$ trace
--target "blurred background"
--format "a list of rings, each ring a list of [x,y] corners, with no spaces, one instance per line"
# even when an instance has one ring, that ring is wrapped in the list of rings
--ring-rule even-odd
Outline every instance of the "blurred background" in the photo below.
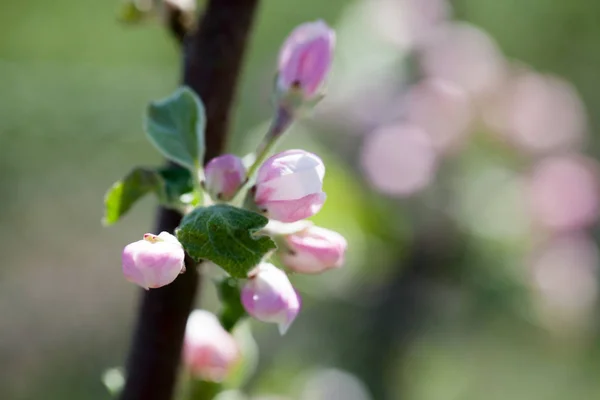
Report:
[[[325,99],[312,117],[295,125],[284,146],[310,149],[326,159],[328,203],[314,221],[345,234],[350,244],[346,267],[323,275],[293,278],[304,298],[304,309],[288,334],[281,339],[272,325],[251,323],[260,352],[256,371],[242,386],[253,399],[437,400],[442,399],[586,400],[600,397],[600,332],[598,328],[598,254],[600,94],[600,3],[583,0],[455,0],[264,0],[244,68],[229,148],[240,155],[254,150],[271,114],[269,98],[278,49],[285,36],[300,22],[322,18],[338,30],[336,56]],[[103,192],[134,165],[155,165],[163,162],[141,132],[141,116],[147,101],[168,95],[180,81],[179,48],[155,16],[134,24],[122,22],[127,5],[121,1],[29,0],[0,4],[0,399],[110,399],[101,377],[107,369],[124,365],[140,291],[123,279],[120,269],[120,249],[153,227],[155,201],[149,197],[114,228],[101,227]],[[216,311],[218,304],[209,281],[199,300],[203,307]]]

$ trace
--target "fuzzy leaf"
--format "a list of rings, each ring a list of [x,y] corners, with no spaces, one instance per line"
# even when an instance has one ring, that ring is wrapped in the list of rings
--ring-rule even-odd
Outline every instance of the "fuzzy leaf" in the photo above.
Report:
[[[153,169],[142,168],[138,167],[129,172],[124,178],[116,182],[107,192],[104,199],[105,211],[103,221],[103,225],[111,225],[118,221],[122,216],[126,214],[137,201],[150,192],[160,193],[163,189],[164,183],[160,176]]]
[[[196,209],[184,217],[177,231],[177,236],[187,253],[196,260],[205,259],[209,260],[220,266],[233,277],[240,278],[246,278],[249,271],[258,264],[267,253],[277,247],[269,236],[256,236],[255,233],[267,224],[268,219],[256,213],[224,204],[219,204],[208,207]]]
[[[197,95],[190,89],[186,87],[181,87],[170,96],[164,99],[150,103],[147,109],[144,124],[145,130],[151,143],[167,158],[194,171],[204,156],[204,148],[205,112],[203,104]]]

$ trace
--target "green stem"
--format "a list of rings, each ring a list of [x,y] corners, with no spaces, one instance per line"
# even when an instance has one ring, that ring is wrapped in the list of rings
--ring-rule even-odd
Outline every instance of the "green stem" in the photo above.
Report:
[[[192,177],[194,188],[194,192],[195,204],[193,205],[198,206],[204,204],[205,200],[205,194],[203,186],[203,179],[204,175],[202,166],[198,160],[195,164],[195,169],[191,170]]]
[[[260,165],[267,159],[271,152],[293,120],[293,115],[284,108],[279,108],[273,121],[265,137],[258,148],[256,159],[247,172],[248,180],[252,177]]]
[[[247,314],[241,302],[241,294],[238,280],[234,278],[228,277],[217,283],[217,289],[220,300],[221,300],[222,308],[219,314],[219,319],[224,329],[231,333],[237,323],[243,319]]]
[[[186,400],[213,400],[216,396],[221,390],[222,386],[220,383],[201,380],[196,379],[192,376],[189,381],[188,391],[186,397],[185,395]]]
[[[267,135],[259,147],[256,158],[255,162],[251,165],[247,172],[248,181],[255,174],[258,168],[268,157],[278,141],[281,136],[282,135],[276,136],[267,133]]]

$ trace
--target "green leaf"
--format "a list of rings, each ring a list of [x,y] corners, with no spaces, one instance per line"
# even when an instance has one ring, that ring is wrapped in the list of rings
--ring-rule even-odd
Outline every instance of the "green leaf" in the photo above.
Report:
[[[231,332],[238,322],[247,315],[245,310],[241,302],[241,297],[239,285],[237,279],[229,277],[227,277],[217,283],[217,288],[219,299],[221,300],[222,308],[219,314],[219,318],[223,327],[227,330]]]
[[[118,18],[121,22],[128,23],[137,23],[147,18],[152,10],[141,10],[132,0],[122,5],[119,11]]]
[[[150,103],[147,109],[144,124],[145,130],[149,139],[158,150],[167,158],[194,171],[204,157],[204,148],[205,112],[203,104],[197,95],[190,89],[186,87],[181,87],[173,94],[167,98]]]
[[[268,219],[256,213],[224,204],[220,204],[205,208],[197,208],[184,218],[177,231],[177,236],[187,253],[196,260],[205,259],[209,260],[220,266],[233,277],[246,278],[249,271],[258,264],[267,253],[276,248],[275,244],[268,236],[258,236],[254,234],[268,223]]]
[[[174,166],[176,167],[166,167],[158,169],[158,173],[164,181],[164,185],[161,202],[165,205],[179,203],[181,195],[192,192],[193,190],[192,176],[189,170]]]
[[[153,169],[139,168],[134,169],[121,180],[117,181],[108,191],[105,196],[104,202],[105,206],[105,214],[103,220],[103,224],[110,225],[116,222],[131,209],[134,203],[150,192],[160,193],[163,189],[164,183],[161,177]]]

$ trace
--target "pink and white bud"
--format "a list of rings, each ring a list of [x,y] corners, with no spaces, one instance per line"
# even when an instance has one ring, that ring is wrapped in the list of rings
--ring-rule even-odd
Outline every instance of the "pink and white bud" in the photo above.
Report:
[[[189,316],[186,327],[183,350],[183,360],[185,365],[197,379],[219,382],[226,378],[229,373],[240,359],[241,354],[238,346],[232,335],[223,328],[214,314],[204,310],[194,310]]]
[[[315,274],[323,272],[327,270],[341,267],[344,261],[345,252],[347,247],[347,242],[343,236],[336,232],[320,227],[312,226],[312,227],[285,237],[286,244],[288,249],[282,253],[281,259],[285,266],[295,272],[309,274]]]
[[[326,196],[322,189],[325,172],[325,167],[321,159],[314,154],[301,150],[288,150],[273,156],[263,163],[259,169],[257,174],[255,200],[257,206],[264,210],[270,218],[284,222],[295,222],[309,217],[317,213],[325,202]]]
[[[278,88],[280,92],[286,93],[291,89],[300,89],[304,98],[308,99],[313,97],[322,85],[331,66],[335,41],[335,32],[323,21],[319,21],[304,23],[293,30],[284,43],[279,54]]]
[[[287,331],[299,312],[301,306],[300,297],[293,287],[285,272],[281,270],[269,263],[262,263],[249,273],[248,280],[242,289],[241,294],[241,300],[244,307],[248,314],[257,319],[264,322],[276,323],[282,336]]]
[[[228,154],[213,158],[204,168],[205,178],[204,185],[207,192],[215,199],[228,201],[226,200],[231,200],[246,179],[246,169],[241,159],[234,155]]]
[[[137,284],[146,289],[162,287],[174,281],[180,273],[185,272],[185,266],[184,262],[185,254],[182,246],[176,238],[167,232],[162,232],[158,235],[147,233],[142,240],[131,243],[124,248],[122,255],[122,266],[123,272],[127,280]]]

